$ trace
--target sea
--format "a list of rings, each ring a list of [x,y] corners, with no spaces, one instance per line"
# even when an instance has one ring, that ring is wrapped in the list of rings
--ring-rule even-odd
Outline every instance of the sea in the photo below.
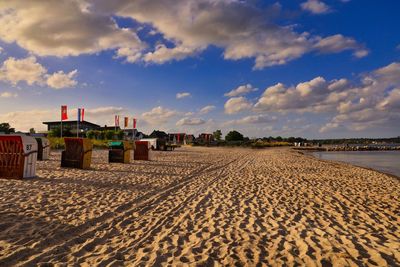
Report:
[[[394,175],[400,178],[400,151],[397,150],[393,151],[349,151],[315,152],[311,153],[316,157],[320,159],[338,161],[344,162],[359,166],[373,169],[379,171]]]

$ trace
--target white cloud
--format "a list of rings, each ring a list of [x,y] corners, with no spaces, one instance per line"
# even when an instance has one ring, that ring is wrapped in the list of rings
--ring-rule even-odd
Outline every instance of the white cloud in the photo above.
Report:
[[[200,53],[210,46],[222,48],[224,59],[233,60],[251,58],[255,60],[254,69],[260,69],[275,65],[282,65],[307,53],[319,50],[313,46],[321,37],[312,35],[307,32],[296,32],[293,26],[281,26],[277,23],[282,9],[278,3],[263,9],[250,1],[172,0],[144,0],[130,1],[126,0],[112,1],[101,0],[97,1],[33,1],[16,0],[4,2],[0,7],[1,16],[0,20],[0,40],[9,43],[16,43],[21,47],[36,55],[62,57],[96,53],[107,50],[115,50],[115,58],[122,58],[129,62],[149,62],[160,64],[173,60],[180,60]],[[152,33],[158,33],[161,38],[154,47],[150,47],[138,37],[135,30],[119,27],[115,21],[115,17],[132,18],[141,27],[150,25]],[[355,56],[361,56],[367,54],[356,49]]]
[[[113,117],[113,115],[117,115],[123,113],[121,112],[126,112],[126,109],[122,107],[107,106],[105,107],[101,107],[89,109],[86,110],[85,113],[86,114],[90,116],[92,115],[95,116],[107,115],[111,117]]]
[[[14,93],[6,91],[4,92],[0,92],[0,98],[14,98],[18,96],[18,94],[16,93]]]
[[[237,124],[259,124],[275,122],[277,119],[277,117],[275,116],[271,116],[264,114],[258,114],[260,115],[255,115],[247,116],[237,120],[232,120],[225,123],[226,125]]]
[[[0,69],[0,81],[5,81],[10,83],[15,86],[20,82],[25,82],[29,85],[34,85],[36,84],[42,86],[46,84],[50,87],[55,89],[59,89],[67,87],[73,87],[78,83],[72,78],[77,74],[77,70],[72,71],[66,74],[62,71],[57,72],[52,74],[48,74],[47,69],[38,62],[34,56],[32,56],[22,59],[17,59],[10,57],[4,61]]]
[[[177,46],[173,48],[167,48],[164,44],[161,44],[157,45],[154,52],[149,52],[144,55],[144,61],[146,62],[150,62],[158,64],[162,64],[169,61],[174,60],[181,60],[189,56],[192,56],[198,53],[204,49],[193,47]]]
[[[252,108],[252,105],[246,98],[242,97],[234,97],[227,100],[224,106],[225,112],[227,114],[232,114],[244,111],[249,110]]]
[[[185,125],[190,126],[194,126],[201,125],[206,123],[206,121],[200,118],[190,118],[186,117],[181,119],[175,124],[178,126],[183,126]]]
[[[41,64],[37,62],[35,57],[31,56],[24,59],[16,59],[11,57],[4,61],[2,66],[0,69],[0,80],[8,81],[15,86],[18,82],[25,81],[28,85],[39,84],[43,83],[43,76],[48,72]]]
[[[177,111],[165,108],[161,106],[158,106],[147,112],[142,113],[142,117],[150,124],[164,123],[168,121],[168,119],[169,119],[179,114]]]
[[[191,96],[192,95],[188,92],[180,92],[182,93],[177,93],[176,95],[176,99],[181,99],[186,98]]]
[[[323,101],[331,94],[335,94],[341,91],[332,91],[328,89],[329,86],[336,83],[338,81],[333,81],[329,83],[322,77],[317,77],[309,81],[301,83],[294,87],[287,87],[283,84],[279,83],[266,89],[263,94],[255,105],[256,110],[263,111],[273,111],[277,112],[296,111],[302,112],[309,111],[325,111],[334,108],[336,103],[331,103]]]
[[[59,0],[61,1],[32,1],[16,0],[12,1],[2,2],[0,9],[2,16],[0,16],[0,39],[8,43],[16,42],[21,47],[37,55],[43,56],[47,56],[51,55],[60,57],[94,53],[110,49],[116,49],[118,57],[126,57],[128,61],[132,61],[135,55],[146,46],[140,41],[135,32],[128,29],[120,28],[111,17],[109,13],[96,12],[96,7],[94,2]]]
[[[255,88],[250,84],[245,84],[247,85],[242,85],[234,89],[229,92],[224,94],[225,96],[230,97],[234,97],[247,94],[248,93],[253,92],[258,90],[259,89]]]
[[[47,128],[41,123],[44,121],[55,120],[59,120],[59,116],[60,112],[56,110],[43,110],[33,109],[35,110],[23,111],[15,111],[7,113],[0,114],[0,122],[6,122],[10,123],[11,127],[15,128],[18,131],[27,131],[31,128],[35,128],[37,130],[44,130]]]
[[[324,38],[317,38],[318,41],[314,44],[314,48],[323,53],[338,53],[347,50],[354,50],[353,55],[358,58],[361,58],[366,56],[370,53],[365,47],[352,38],[345,37],[340,34],[338,34]]]
[[[59,71],[48,76],[47,79],[47,85],[53,88],[58,89],[72,87],[76,86],[77,82],[78,81],[73,80],[74,76],[77,74],[77,70],[75,70],[68,73],[67,74],[62,71]]]
[[[216,107],[213,105],[209,105],[204,107],[199,111],[199,114],[206,114],[214,110],[215,110]]]
[[[331,9],[328,5],[323,2],[319,0],[307,0],[307,1],[302,3],[301,6],[302,9],[310,12],[314,14],[323,14],[327,13],[331,11]]]

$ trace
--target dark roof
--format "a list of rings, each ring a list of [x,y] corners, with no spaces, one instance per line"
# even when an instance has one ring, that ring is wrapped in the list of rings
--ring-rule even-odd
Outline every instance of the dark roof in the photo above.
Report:
[[[167,138],[168,136],[168,134],[163,131],[155,130],[150,134],[150,136],[148,137],[155,138]]]
[[[116,130],[121,130],[120,126],[114,127],[116,126],[105,126],[107,125],[104,126],[99,128],[99,130],[113,130],[118,129]]]
[[[81,123],[80,121],[80,124],[84,124],[93,126],[94,127],[99,128],[100,126],[96,124],[86,121],[82,121]],[[54,121],[50,122],[44,122],[42,123],[48,125],[53,124],[61,124],[61,122],[62,121]],[[68,124],[75,123],[76,125],[77,121],[77,120],[72,120],[74,121],[64,121],[62,122],[63,124],[66,123]]]

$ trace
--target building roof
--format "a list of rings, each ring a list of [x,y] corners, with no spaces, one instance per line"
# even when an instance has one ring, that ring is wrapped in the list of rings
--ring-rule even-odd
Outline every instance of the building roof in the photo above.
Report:
[[[155,130],[150,134],[150,137],[155,138],[164,138],[168,137],[168,134],[163,131]]]
[[[121,130],[120,126],[109,126],[105,125],[105,126],[99,128],[99,130],[113,130],[118,129],[116,130]]]
[[[78,123],[83,124],[89,125],[93,127],[99,128],[100,126],[96,124],[86,121],[82,121]],[[43,122],[43,124],[49,125],[60,124],[61,122],[62,121],[53,121],[51,122]],[[70,121],[63,121],[62,123],[64,124],[65,123],[69,124],[74,123],[76,124],[77,122],[77,120],[74,120]]]

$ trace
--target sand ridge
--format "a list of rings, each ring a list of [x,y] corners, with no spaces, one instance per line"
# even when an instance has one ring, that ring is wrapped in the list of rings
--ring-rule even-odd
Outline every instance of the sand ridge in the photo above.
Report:
[[[285,149],[250,150],[246,149],[184,148],[173,152],[156,152],[154,162],[134,162],[128,165],[107,163],[107,151],[95,151],[92,171],[59,168],[59,153],[54,153],[49,162],[39,162],[37,179],[26,181],[0,180],[0,265],[35,265],[41,263],[66,263],[70,265],[188,265],[255,265],[262,263],[275,266],[286,265],[300,265],[315,266],[328,265],[341,266],[364,265],[395,266],[400,264],[400,183],[398,179],[374,171],[348,165],[322,161]]]

